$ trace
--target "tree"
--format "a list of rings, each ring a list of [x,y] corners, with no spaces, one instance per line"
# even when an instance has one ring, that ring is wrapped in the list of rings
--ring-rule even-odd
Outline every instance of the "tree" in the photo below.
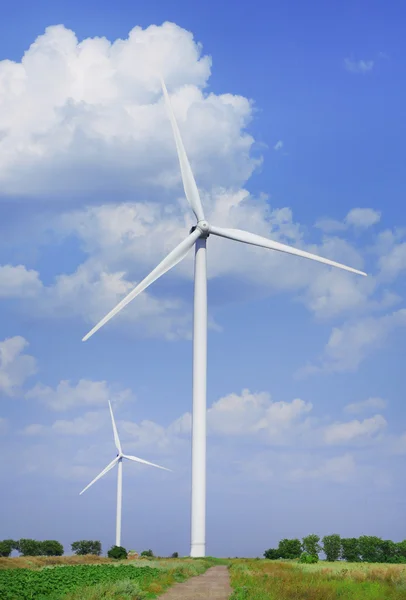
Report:
[[[269,549],[264,552],[264,556],[266,559],[273,560],[277,560],[281,558],[280,553],[281,552],[277,549],[271,549],[273,548]]]
[[[281,558],[288,559],[292,559],[299,558],[301,554],[302,550],[301,543],[299,539],[287,539],[285,538],[279,542],[278,549],[279,554]]]
[[[62,556],[64,552],[64,549],[61,543],[55,540],[46,540],[39,542],[39,549],[41,555],[50,556]]]
[[[390,540],[381,540],[379,547],[380,562],[389,563],[396,562],[398,555],[398,549],[397,544]]]
[[[403,541],[396,543],[396,552],[397,556],[406,558],[406,540],[403,540]]]
[[[171,555],[172,556],[170,557],[174,559],[179,557],[179,556],[178,552],[175,552]]]
[[[341,539],[339,534],[332,534],[327,536],[324,536],[322,540],[323,544],[323,550],[326,555],[326,559],[331,562],[336,561],[339,559],[341,551]]]
[[[342,558],[348,562],[360,562],[360,552],[358,544],[358,538],[341,538],[341,554]]]
[[[125,548],[121,546],[114,545],[109,549],[107,554],[109,558],[117,559],[121,560],[122,559],[127,559],[128,555],[128,554]]]
[[[310,555],[314,556],[318,556],[318,554],[321,550],[321,546],[319,545],[320,537],[316,534],[311,534],[305,537],[304,537],[302,541],[302,545],[304,552]]]
[[[18,550],[18,542],[14,540],[8,539],[4,539],[6,540],[0,541],[0,557],[9,557],[11,553],[14,549]]]
[[[141,556],[148,557],[153,557],[154,555],[151,549],[147,550],[145,550],[141,552]]]
[[[72,552],[78,555],[85,555],[87,554],[100,555],[102,550],[101,543],[100,541],[83,540],[77,541],[72,543],[71,546]]]
[[[378,537],[374,536],[360,536],[358,540],[358,544],[361,560],[364,562],[375,563],[382,562],[382,556],[381,549],[382,539]]]
[[[23,556],[36,556],[41,555],[41,542],[32,539],[28,539],[22,538],[16,543],[17,549]]]

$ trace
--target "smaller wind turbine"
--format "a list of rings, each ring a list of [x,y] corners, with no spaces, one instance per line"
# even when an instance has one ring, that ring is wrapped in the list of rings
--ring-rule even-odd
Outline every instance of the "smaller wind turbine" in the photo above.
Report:
[[[108,400],[114,436],[115,443],[118,453],[115,459],[111,462],[81,491],[79,495],[82,494],[98,480],[101,478],[117,464],[118,466],[117,493],[116,531],[116,545],[121,547],[121,525],[122,503],[122,463],[123,459],[128,459],[128,460],[145,464],[164,470],[171,471],[171,470],[134,456],[128,455],[123,453],[110,401]]]

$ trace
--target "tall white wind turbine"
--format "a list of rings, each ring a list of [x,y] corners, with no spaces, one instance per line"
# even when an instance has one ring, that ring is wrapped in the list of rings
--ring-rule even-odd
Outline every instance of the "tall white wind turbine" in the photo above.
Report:
[[[192,423],[192,485],[191,520],[191,557],[205,557],[206,477],[206,382],[207,360],[207,292],[206,241],[210,234],[231,240],[290,254],[315,261],[365,276],[365,273],[339,263],[281,243],[241,230],[217,227],[208,223],[205,217],[198,190],[185,150],[164,81],[162,80],[162,88],[175,140],[185,194],[197,221],[187,237],[163,259],[161,263],[143,280],[84,337],[83,342],[88,339],[131,301],[156,280],[185,258],[189,251],[195,246],[194,295],[193,348],[193,400]]]
[[[123,459],[145,464],[165,470],[170,471],[170,469],[165,468],[137,457],[129,455],[123,453],[113,413],[110,401],[108,401],[112,423],[115,445],[117,449],[118,453],[115,459],[108,464],[80,493],[79,495],[83,494],[86,490],[92,486],[95,482],[101,478],[115,466],[118,465],[117,492],[116,526],[116,545],[121,547],[121,526],[122,504],[122,463]]]

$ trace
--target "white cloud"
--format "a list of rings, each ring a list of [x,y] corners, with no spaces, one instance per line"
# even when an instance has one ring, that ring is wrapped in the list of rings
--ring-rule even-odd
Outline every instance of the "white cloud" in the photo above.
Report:
[[[357,61],[352,59],[346,58],[344,61],[344,63],[346,70],[352,73],[368,73],[373,69],[374,65],[374,60],[359,60]]]
[[[347,214],[346,219],[346,223],[355,227],[362,228],[368,228],[375,224],[379,222],[381,217],[381,213],[373,209],[369,208],[354,208]]]
[[[24,349],[29,345],[26,339],[20,336],[17,336],[0,341],[0,392],[12,397],[31,375],[35,374],[37,370],[35,358],[29,355],[23,353]]]
[[[120,389],[110,385],[105,381],[94,381],[82,379],[75,385],[66,380],[60,381],[56,388],[52,388],[41,383],[37,384],[25,394],[26,398],[40,401],[52,410],[59,411],[63,411],[71,409],[78,406],[107,406],[107,401],[121,402],[131,397],[133,393],[128,389]]]
[[[21,297],[30,298],[39,294],[42,288],[42,284],[39,278],[39,273],[34,270],[27,270],[25,266],[21,265],[16,266],[8,265],[0,266],[0,298],[6,298]]]
[[[386,400],[378,397],[372,397],[360,402],[347,404],[344,409],[346,412],[354,414],[366,412],[370,410],[378,410],[385,409],[387,405]]]
[[[324,439],[327,444],[332,444],[349,443],[364,438],[370,438],[379,433],[388,426],[384,417],[378,413],[372,417],[362,420],[364,421],[355,420],[343,423],[335,423],[325,428],[324,435]]]
[[[53,198],[98,192],[115,198],[151,186],[170,188],[178,185],[180,180],[173,138],[162,100],[158,72],[163,74],[170,92],[174,92],[173,103],[200,186],[210,173],[210,182],[234,185],[245,181],[259,162],[248,155],[254,139],[242,131],[251,118],[251,103],[245,98],[228,94],[204,96],[201,90],[210,78],[211,59],[201,55],[201,46],[194,41],[191,33],[172,23],[165,23],[160,26],[136,27],[130,31],[127,39],[88,38],[79,42],[74,32],[61,25],[49,27],[35,41],[25,53],[20,63],[4,60],[0,62],[0,129],[2,136],[0,155],[0,180],[3,193],[35,196],[39,194]],[[182,126],[187,117],[187,127]]]
[[[282,140],[279,140],[274,146],[274,150],[278,151],[279,150],[283,148],[283,144],[284,145]]]
[[[304,375],[324,371],[338,372],[351,371],[356,371],[363,360],[374,350],[382,345],[393,331],[406,325],[406,309],[401,309],[390,314],[378,317],[368,317],[333,329],[323,354],[318,364],[305,366],[298,374]]]
[[[319,466],[314,468],[300,468],[292,470],[289,475],[290,479],[295,480],[319,479],[329,481],[340,483],[344,483],[350,481],[356,475],[356,465],[354,457],[348,453],[342,456],[322,460]]]
[[[371,208],[352,208],[347,214],[343,221],[327,218],[320,218],[315,224],[316,227],[327,233],[331,233],[340,231],[344,231],[351,227],[358,229],[367,229],[380,221],[381,217],[381,213]]]
[[[265,392],[253,393],[246,389],[239,395],[234,393],[219,399],[208,409],[207,418],[209,432],[224,435],[243,435],[263,433],[268,440],[286,442],[286,436],[291,428],[298,425],[303,417],[312,410],[312,404],[296,398],[291,402],[280,401],[276,402],[272,401],[269,394]]]

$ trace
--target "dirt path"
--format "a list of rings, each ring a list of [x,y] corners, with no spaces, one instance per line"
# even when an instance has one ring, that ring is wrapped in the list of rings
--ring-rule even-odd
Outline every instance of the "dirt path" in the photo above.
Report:
[[[192,577],[185,582],[176,584],[161,596],[159,596],[160,600],[203,600],[207,599],[214,600],[227,600],[233,591],[230,585],[229,575],[227,567],[223,566],[217,566],[209,569],[202,575]]]

